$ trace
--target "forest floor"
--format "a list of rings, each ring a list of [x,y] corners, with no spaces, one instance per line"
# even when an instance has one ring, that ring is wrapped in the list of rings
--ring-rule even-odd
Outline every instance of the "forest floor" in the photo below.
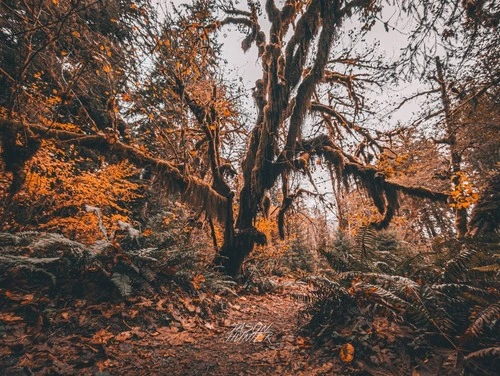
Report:
[[[4,234],[0,238],[0,375],[86,375],[99,376],[122,375],[237,375],[339,375],[374,376],[497,375],[498,358],[472,364],[474,368],[464,366],[464,352],[450,345],[450,338],[430,330],[378,315],[369,310],[352,310],[329,289],[323,296],[318,287],[304,282],[304,273],[289,273],[284,277],[258,275],[242,286],[220,274],[203,268],[186,271],[186,267],[167,266],[155,273],[140,263],[140,273],[126,253],[115,247],[108,247],[98,253],[79,244],[54,235],[27,233],[21,236]],[[366,299],[366,293],[355,297]]]
[[[264,294],[249,293],[226,297],[200,295],[196,298],[177,296],[176,301],[161,297],[129,299],[126,303],[108,303],[93,304],[83,299],[56,299],[0,289],[2,308],[0,324],[0,374],[11,375],[144,375],[162,374],[181,375],[307,375],[332,374],[335,365],[331,362],[312,362],[311,347],[306,338],[299,335],[298,317],[308,285],[291,281],[280,281],[282,287],[276,293]],[[209,305],[203,303],[210,300]]]

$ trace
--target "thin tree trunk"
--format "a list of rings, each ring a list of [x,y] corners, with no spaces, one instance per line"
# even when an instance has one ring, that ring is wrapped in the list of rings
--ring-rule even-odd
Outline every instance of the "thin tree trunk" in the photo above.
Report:
[[[457,187],[460,183],[461,161],[462,157],[457,147],[456,136],[453,122],[449,95],[447,90],[447,86],[444,77],[442,64],[438,56],[436,59],[436,63],[439,86],[440,84],[441,98],[445,115],[446,137],[446,144],[448,144],[450,148],[451,159],[450,164],[450,168],[452,175],[451,181],[453,188]],[[467,224],[468,220],[467,209],[457,207],[455,210],[455,226],[457,231],[457,235],[460,239],[465,236],[467,232]]]

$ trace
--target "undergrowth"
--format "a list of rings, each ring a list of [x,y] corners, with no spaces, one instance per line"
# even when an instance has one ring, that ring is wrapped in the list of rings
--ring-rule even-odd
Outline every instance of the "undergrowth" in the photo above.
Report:
[[[498,242],[482,242],[474,240],[452,241],[443,241],[427,251],[413,251],[410,245],[400,242],[395,235],[387,231],[379,232],[369,228],[362,228],[354,240],[339,234],[333,247],[321,251],[328,265],[322,276],[313,276],[308,279],[316,288],[311,301],[302,312],[303,327],[320,345],[329,341],[338,346],[348,342],[356,343],[359,351],[358,355],[374,355],[373,340],[381,336],[380,320],[386,320],[395,338],[399,336],[407,340],[402,346],[415,356],[427,357],[437,347],[453,349],[455,361],[449,368],[462,369],[472,374],[489,375],[500,366],[498,361],[500,352],[499,323],[500,314],[498,277],[500,269],[500,255]]]

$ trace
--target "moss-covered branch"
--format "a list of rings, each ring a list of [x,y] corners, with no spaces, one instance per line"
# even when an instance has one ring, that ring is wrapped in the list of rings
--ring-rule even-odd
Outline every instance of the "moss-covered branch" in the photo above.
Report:
[[[14,134],[21,132],[25,133],[29,131],[33,140],[50,139],[68,144],[83,146],[90,149],[96,150],[103,154],[124,160],[128,160],[141,167],[150,167],[157,171],[160,179],[171,194],[179,193],[183,201],[193,206],[203,208],[206,212],[215,217],[221,222],[226,223],[228,200],[213,189],[210,184],[195,177],[185,175],[173,164],[167,161],[155,158],[131,146],[125,144],[106,134],[87,135],[58,129],[53,129],[37,124],[24,125],[17,121],[6,119],[0,119],[0,134],[4,135],[14,130]],[[24,169],[24,164],[27,160],[23,158],[22,165],[15,165],[20,169]],[[5,144],[5,135],[1,143]]]

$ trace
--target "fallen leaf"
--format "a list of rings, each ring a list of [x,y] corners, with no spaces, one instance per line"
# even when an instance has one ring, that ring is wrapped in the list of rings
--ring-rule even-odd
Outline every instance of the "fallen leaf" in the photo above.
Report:
[[[107,343],[110,339],[114,337],[114,335],[106,330],[105,329],[101,329],[101,330],[95,333],[91,340],[92,345],[93,344],[107,344]]]
[[[307,339],[303,337],[298,337],[295,339],[295,343],[298,347],[303,348],[310,348],[311,346],[311,345]]]
[[[115,341],[122,342],[127,340],[131,338],[132,334],[132,332],[130,331],[124,331],[126,332],[122,332],[116,335],[114,339]]]
[[[199,292],[198,294],[198,298],[200,303],[204,301],[207,297],[207,295],[208,294],[204,293]]]
[[[186,320],[182,319],[181,322],[182,328],[186,330],[192,329],[196,327],[196,323],[192,320]]]
[[[61,315],[62,318],[66,320],[70,319],[69,318],[69,313],[67,312],[62,312]]]
[[[23,305],[30,304],[32,303],[34,299],[34,295],[32,294],[28,294],[23,296],[23,301],[20,303]]]
[[[191,312],[191,313],[196,311],[196,306],[193,305],[191,299],[187,298],[183,299],[180,299],[180,300],[188,311]]]
[[[354,359],[354,355],[355,351],[353,344],[347,343],[340,348],[339,357],[342,362],[346,363],[350,363]]]
[[[266,338],[268,334],[269,333],[258,333],[255,337],[253,341],[254,342],[260,343],[264,341]]]
[[[13,313],[7,312],[9,313],[0,313],[0,320],[6,323],[10,323],[18,321],[23,321],[23,319],[19,316],[18,316]]]

